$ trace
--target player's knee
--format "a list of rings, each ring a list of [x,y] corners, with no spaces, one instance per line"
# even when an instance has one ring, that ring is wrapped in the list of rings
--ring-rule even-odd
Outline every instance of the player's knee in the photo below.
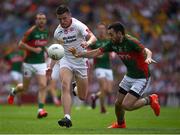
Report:
[[[64,91],[66,91],[71,88],[70,87],[68,84],[69,83],[64,82],[62,84],[62,90]]]

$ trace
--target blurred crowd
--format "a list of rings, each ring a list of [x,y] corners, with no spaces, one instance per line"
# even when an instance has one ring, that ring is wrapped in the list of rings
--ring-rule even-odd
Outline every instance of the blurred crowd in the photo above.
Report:
[[[99,22],[103,22],[107,24],[116,21],[121,21],[125,25],[128,34],[132,35],[140,39],[143,44],[147,47],[152,50],[153,54],[153,58],[159,63],[150,65],[152,77],[152,86],[149,92],[155,91],[166,95],[169,94],[176,94],[180,93],[180,51],[179,47],[178,40],[180,36],[179,31],[180,23],[180,1],[178,0],[83,0],[85,1],[79,0],[4,0],[0,2],[1,7],[0,10],[0,53],[1,61],[0,68],[3,70],[0,70],[0,94],[4,86],[6,90],[6,82],[10,79],[8,75],[7,68],[3,61],[3,55],[11,51],[11,45],[16,44],[22,36],[25,31],[34,23],[34,17],[37,12],[43,12],[47,15],[48,19],[48,26],[52,37],[54,29],[55,29],[58,23],[55,14],[55,10],[58,5],[64,3],[68,5],[72,13],[72,16],[78,19],[87,24],[90,29],[96,34],[95,26]],[[116,57],[112,61],[112,67],[114,71],[115,79],[115,84],[119,84],[120,80],[125,72],[125,69],[118,57],[114,56]],[[96,89],[98,88],[90,73],[90,89]],[[117,85],[115,85],[115,89],[117,89]]]

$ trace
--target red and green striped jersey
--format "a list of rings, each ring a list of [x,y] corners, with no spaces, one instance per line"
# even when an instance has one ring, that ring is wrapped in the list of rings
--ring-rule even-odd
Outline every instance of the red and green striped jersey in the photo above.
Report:
[[[120,57],[122,61],[125,65],[127,69],[127,76],[134,78],[146,78],[150,76],[150,73],[147,62],[146,64],[145,62],[146,56],[144,52],[144,46],[136,39],[128,35],[126,35],[122,42],[123,43],[118,44],[114,44],[110,43],[105,46],[100,48],[102,51],[103,52],[110,52],[114,51]]]
[[[110,69],[110,59],[108,51],[107,53],[103,53],[103,54],[95,58],[94,59],[94,64],[95,68],[103,68]],[[92,49],[96,49],[100,47],[103,47],[110,43],[110,41],[106,39],[102,40],[97,40],[95,44],[90,46],[88,46]]]
[[[12,71],[16,71],[21,73],[22,61],[23,63],[24,56],[24,52],[21,50],[17,50],[19,51],[15,51],[10,53],[5,56],[5,60],[11,65],[11,69]]]
[[[30,46],[33,47],[41,47],[42,49],[43,50],[39,53],[38,54],[34,52],[26,50],[26,57],[24,61],[24,62],[34,64],[40,63],[44,63],[45,61],[45,56],[44,58],[45,50],[45,46],[47,46],[48,38],[48,31],[47,29],[43,30],[44,31],[39,30],[39,28],[35,26],[34,26],[30,28],[25,34],[22,40],[24,42]]]

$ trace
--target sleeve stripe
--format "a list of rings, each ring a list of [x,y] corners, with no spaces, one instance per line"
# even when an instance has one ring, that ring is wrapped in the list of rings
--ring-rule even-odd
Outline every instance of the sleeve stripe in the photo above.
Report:
[[[28,37],[32,32],[35,28],[36,26],[35,25],[33,26],[27,30],[23,37],[22,41],[25,42],[26,42]]]
[[[128,35],[127,38],[129,39],[136,44],[143,49],[144,49],[144,48],[143,44],[138,41],[140,40],[136,40],[138,39],[132,37]]]

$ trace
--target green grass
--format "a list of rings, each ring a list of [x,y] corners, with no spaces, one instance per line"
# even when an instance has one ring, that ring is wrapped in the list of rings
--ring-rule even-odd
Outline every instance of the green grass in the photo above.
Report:
[[[88,107],[82,107],[79,111],[73,108],[72,113],[72,120],[73,124],[72,128],[64,128],[60,127],[57,123],[58,119],[62,117],[63,115],[62,111],[62,107],[56,107],[52,105],[45,106],[49,114],[47,118],[41,119],[36,119],[37,111],[37,105],[24,105],[20,107],[14,106],[0,105],[0,134],[27,134],[25,133],[33,134],[45,134],[43,133],[50,134],[132,134],[130,133],[137,134],[147,134],[151,133],[166,134],[170,134],[175,133],[180,134],[180,108],[162,108],[160,117],[154,116],[153,112],[149,107],[145,107],[141,109],[131,112],[126,112],[126,119],[127,129],[107,129],[107,126],[112,123],[115,119],[114,111],[114,107],[108,107],[108,114],[103,114],[103,115],[99,113],[99,107],[94,110],[88,109]]]

